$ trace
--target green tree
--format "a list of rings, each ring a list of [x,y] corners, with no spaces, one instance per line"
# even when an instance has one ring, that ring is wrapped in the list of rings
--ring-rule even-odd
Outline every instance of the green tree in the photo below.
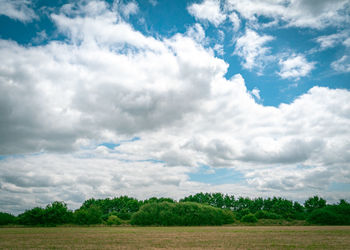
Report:
[[[323,208],[326,206],[326,200],[317,196],[313,196],[315,197],[310,198],[305,201],[304,206],[306,210],[307,213],[311,213],[312,211],[316,209]]]
[[[44,225],[45,223],[45,209],[39,207],[35,207],[35,208],[28,210],[27,210],[23,213],[19,215],[18,216],[18,223],[24,225]]]
[[[254,214],[249,213],[249,214],[243,216],[241,220],[243,222],[254,223],[258,221]]]
[[[2,212],[0,212],[0,225],[3,225],[14,224],[15,222],[16,217],[13,215],[8,213]]]
[[[73,222],[73,215],[72,211],[68,210],[67,205],[67,204],[63,202],[56,201],[46,206],[46,208],[44,211],[45,220],[45,224],[55,225]]]
[[[88,208],[83,208],[79,209],[74,212],[74,221],[76,224],[85,225],[98,224],[102,222],[102,215],[103,215],[101,210],[98,206],[94,205],[92,205]]]
[[[182,202],[176,203],[162,202],[158,203],[154,202],[152,203],[148,203],[141,207],[139,211],[134,214],[131,219],[131,224],[138,225],[156,225],[171,226],[176,225],[180,226],[201,225],[219,225],[233,223],[234,221],[234,216],[232,212],[228,210],[225,210],[206,205],[193,202]]]
[[[124,222],[122,220],[115,215],[110,215],[107,220],[106,224],[109,225],[120,225]]]

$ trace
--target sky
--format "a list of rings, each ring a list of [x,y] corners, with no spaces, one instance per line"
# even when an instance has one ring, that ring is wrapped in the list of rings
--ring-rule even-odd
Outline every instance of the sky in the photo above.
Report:
[[[313,195],[320,195],[331,203],[350,198],[350,0],[199,0],[194,1],[140,0],[90,1],[0,0],[0,210],[16,214],[37,206],[43,207],[54,201],[65,201],[70,209],[76,209],[87,199],[112,197],[126,195],[140,199],[154,197],[170,197],[176,199],[200,192],[216,192],[253,198],[278,196],[302,202]]]

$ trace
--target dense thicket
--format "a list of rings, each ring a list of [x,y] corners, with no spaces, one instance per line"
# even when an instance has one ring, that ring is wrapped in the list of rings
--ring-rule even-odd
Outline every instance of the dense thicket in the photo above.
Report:
[[[203,204],[207,204],[216,207],[229,209],[237,213],[237,216],[239,219],[243,216],[249,213],[253,213],[254,214],[260,211],[266,211],[270,213],[277,214],[281,217],[285,219],[305,219],[305,214],[304,207],[300,203],[291,201],[280,197],[266,198],[267,199],[259,198],[253,199],[241,197],[237,199],[232,195],[231,196],[220,193],[199,193],[193,196],[191,195],[180,200],[180,201],[188,201],[195,202]],[[310,208],[318,208],[318,204],[307,202],[311,199],[313,199],[318,196],[309,199],[305,202],[309,204]]]
[[[234,216],[231,210],[225,210],[217,208],[207,205],[191,202],[172,203],[166,202],[162,202],[160,203],[152,203],[142,206],[140,210],[133,215],[131,219],[131,224],[136,225],[151,225],[174,226],[174,225],[183,226],[196,225],[194,226],[203,225],[218,225],[229,224],[234,222]]]
[[[253,223],[260,219],[281,220],[305,220],[312,224],[335,225],[350,225],[350,205],[347,201],[343,200],[336,204],[327,204],[326,200],[317,196],[312,197],[308,199],[302,204],[279,197],[267,198],[257,198],[253,199],[241,197],[236,199],[233,195],[225,195],[221,193],[199,193],[183,198],[178,202],[170,198],[157,198],[153,197],[143,201],[126,196],[102,199],[90,199],[85,201],[80,208],[74,211],[69,210],[64,202],[55,201],[44,208],[36,207],[16,216],[6,213],[0,212],[0,225],[16,224],[25,225],[43,225],[50,226],[70,223],[74,224],[85,225],[97,224],[118,225],[126,223],[131,223],[137,225],[219,225],[227,223],[231,223],[233,216],[240,221],[248,223]]]
[[[16,217],[13,215],[8,213],[0,212],[0,225],[6,225],[15,223],[15,221]]]
[[[350,203],[348,203],[344,200],[340,200],[339,204],[333,205],[325,205],[320,208],[312,210],[308,215],[307,217],[307,221],[311,223],[317,224],[328,225],[350,225]]]
[[[73,212],[68,209],[66,203],[62,202],[55,201],[44,208],[36,207],[32,209],[28,210],[21,214],[17,218],[17,223],[24,225],[56,225],[68,223],[71,223],[73,219]]]

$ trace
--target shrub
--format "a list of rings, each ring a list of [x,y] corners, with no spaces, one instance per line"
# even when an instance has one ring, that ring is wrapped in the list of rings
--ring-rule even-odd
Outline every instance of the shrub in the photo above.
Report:
[[[237,219],[241,220],[242,217],[250,213],[251,213],[249,209],[247,208],[237,211],[237,215],[236,213]]]
[[[316,209],[311,212],[307,218],[307,221],[311,223],[317,224],[330,225],[334,225],[339,223],[338,220],[339,220],[338,216],[334,213],[325,208],[320,208],[322,209]]]
[[[3,212],[0,212],[0,225],[6,225],[15,223],[15,221],[16,217],[11,214]]]
[[[248,213],[250,214],[244,215],[241,219],[241,221],[244,222],[254,223],[258,221],[254,214]]]
[[[101,216],[102,218],[102,212],[99,207],[93,205],[88,208],[83,209],[79,209],[74,212],[74,222],[77,224],[83,225],[98,224],[102,222]]]
[[[175,203],[163,202],[157,203],[149,203],[141,207],[139,211],[134,214],[131,219],[131,224],[138,225],[156,225],[171,226],[176,225],[180,226],[203,225],[219,225],[233,223],[234,221],[234,216],[231,211],[191,202],[185,202]]]
[[[275,213],[262,210],[260,210],[256,212],[255,215],[257,219],[281,219],[282,217],[282,216]]]
[[[48,205],[44,211],[44,223],[48,225],[55,225],[73,222],[73,213],[69,210],[68,210],[67,206],[64,202],[60,202],[56,201]]]
[[[28,210],[18,216],[18,223],[24,225],[41,225],[45,224],[45,209],[39,207],[35,207],[35,208]]]
[[[108,224],[106,225],[121,225],[123,222],[120,218],[115,215],[110,215],[108,218],[106,223]]]

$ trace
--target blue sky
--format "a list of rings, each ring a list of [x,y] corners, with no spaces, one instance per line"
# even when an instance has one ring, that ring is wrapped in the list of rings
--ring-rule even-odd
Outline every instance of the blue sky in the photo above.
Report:
[[[0,117],[0,209],[16,213],[33,206],[43,205],[55,200],[65,200],[74,209],[86,198],[126,195],[142,198],[157,196],[181,197],[198,192],[220,192],[251,197],[277,195],[301,201],[311,195],[318,194],[333,202],[341,198],[349,199],[350,161],[350,2],[346,0],[332,0],[313,1],[299,0],[277,1],[237,0],[163,1],[159,0],[139,1],[78,1],[0,0]]]

